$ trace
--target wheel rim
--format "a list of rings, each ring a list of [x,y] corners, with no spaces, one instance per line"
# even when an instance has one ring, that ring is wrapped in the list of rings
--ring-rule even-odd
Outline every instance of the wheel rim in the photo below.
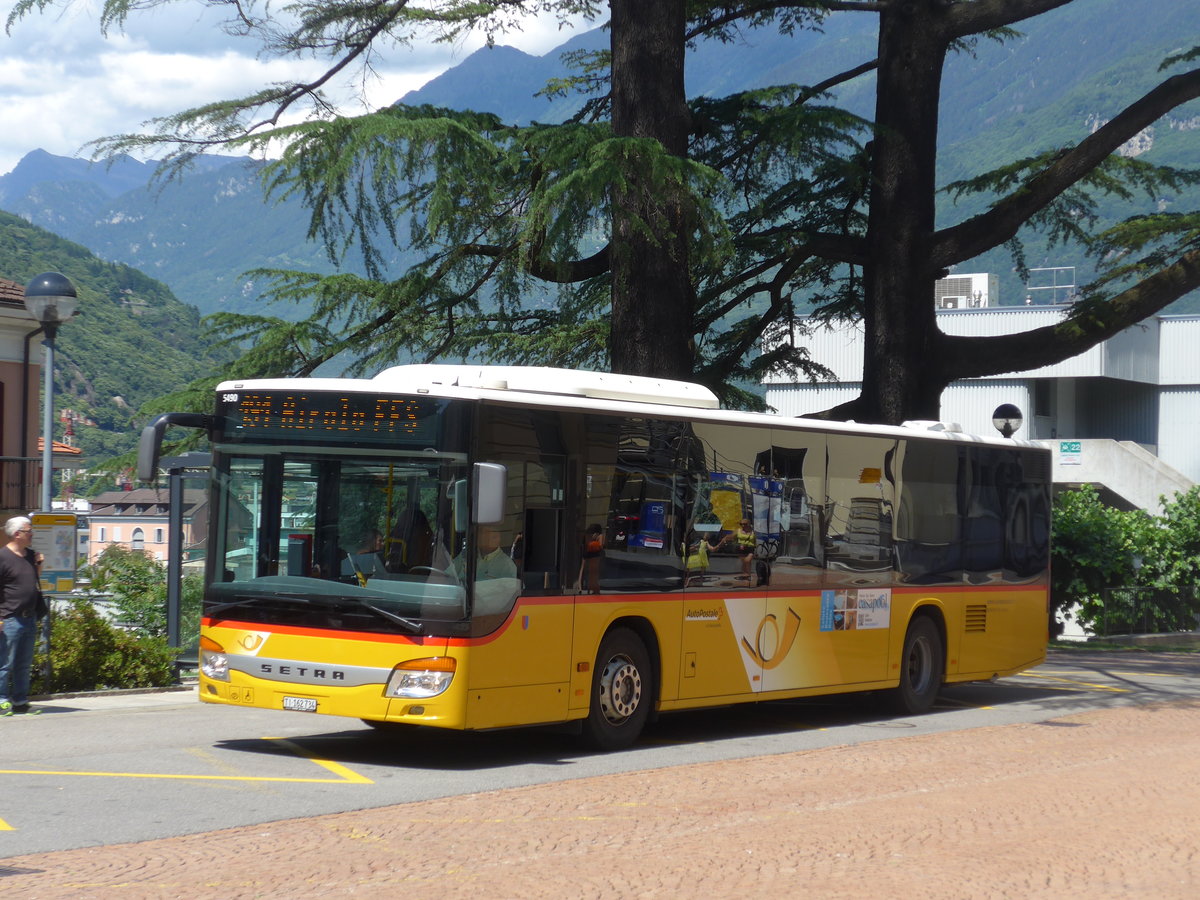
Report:
[[[609,660],[601,674],[600,685],[600,706],[605,719],[612,724],[618,725],[628,720],[634,713],[640,704],[642,692],[642,677],[637,667],[629,657],[620,654]]]
[[[927,689],[932,678],[932,650],[927,639],[923,636],[918,636],[912,643],[908,659],[908,680],[912,690],[917,694],[921,694]]]

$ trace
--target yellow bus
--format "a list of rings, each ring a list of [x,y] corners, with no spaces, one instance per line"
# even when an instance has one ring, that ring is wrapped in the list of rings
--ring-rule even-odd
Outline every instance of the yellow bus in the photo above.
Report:
[[[1047,642],[1050,487],[1049,451],[1028,443],[966,435],[933,423],[880,427],[725,411],[703,386],[658,379],[530,367],[411,365],[391,368],[370,379],[279,379],[221,383],[214,415],[166,414],[145,429],[139,458],[142,478],[153,478],[162,431],[171,424],[205,428],[214,448],[199,690],[203,702],[353,717],[383,728],[399,725],[475,730],[574,722],[592,747],[615,750],[634,743],[647,720],[665,711],[845,692],[890,691],[901,710],[915,714],[930,708],[942,684],[1008,675],[1043,661]]]

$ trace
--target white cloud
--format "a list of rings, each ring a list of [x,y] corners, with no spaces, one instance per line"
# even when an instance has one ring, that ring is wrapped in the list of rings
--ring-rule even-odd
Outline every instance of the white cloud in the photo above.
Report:
[[[317,73],[319,62],[256,58],[257,45],[225,35],[217,25],[217,14],[210,8],[182,3],[131,15],[124,32],[101,36],[96,7],[87,1],[26,18],[0,39],[0,174],[9,172],[26,153],[39,148],[57,155],[83,155],[86,143],[107,135],[143,131],[143,122],[194,106],[247,93],[268,83]],[[390,103],[461,61],[485,42],[479,34],[457,44],[425,42],[389,50],[376,63],[377,77],[365,85],[365,104],[376,107]],[[521,32],[510,32],[496,39],[534,54],[544,54],[569,38],[571,32],[560,30],[555,19],[530,20]],[[349,101],[349,90],[343,97],[347,111],[357,111],[363,104]]]

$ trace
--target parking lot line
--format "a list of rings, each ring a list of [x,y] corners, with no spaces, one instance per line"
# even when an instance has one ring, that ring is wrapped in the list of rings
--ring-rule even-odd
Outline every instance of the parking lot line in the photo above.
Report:
[[[1021,673],[1017,677],[1022,677],[1041,680],[1063,685],[1068,685],[1099,692],[1128,693],[1128,689],[1110,685],[1088,682],[1026,671]]]
[[[321,758],[291,741],[280,738],[262,738],[285,748],[294,754],[326,769],[337,777],[327,778],[191,774],[52,770],[0,769],[0,775],[37,775],[175,780],[293,783],[347,784],[373,784],[372,780],[356,773],[341,764]]]

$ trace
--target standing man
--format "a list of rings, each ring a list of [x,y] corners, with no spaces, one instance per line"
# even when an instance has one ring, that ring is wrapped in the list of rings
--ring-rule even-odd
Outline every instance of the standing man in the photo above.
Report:
[[[0,717],[30,712],[28,698],[38,619],[44,608],[39,579],[43,555],[32,550],[32,524],[30,518],[20,516],[9,519],[4,525],[8,541],[0,550]]]

